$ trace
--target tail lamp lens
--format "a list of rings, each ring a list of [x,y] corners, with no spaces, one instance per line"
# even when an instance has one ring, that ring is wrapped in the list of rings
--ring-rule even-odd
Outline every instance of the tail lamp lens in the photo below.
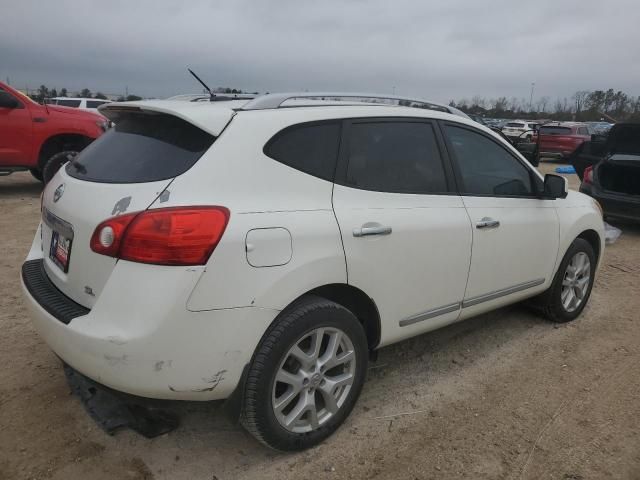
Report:
[[[148,210],[142,212],[115,217],[102,222],[95,230],[91,240],[91,249],[97,253],[135,262],[163,265],[201,265],[206,263],[225,231],[229,218],[229,211],[225,207],[214,206],[210,207],[177,207]]]
[[[592,184],[593,182],[593,168],[592,166],[588,166],[584,171],[583,176],[583,182],[587,184]]]

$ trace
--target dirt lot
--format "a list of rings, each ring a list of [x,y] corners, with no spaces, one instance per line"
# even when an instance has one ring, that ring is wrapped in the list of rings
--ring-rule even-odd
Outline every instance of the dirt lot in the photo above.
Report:
[[[581,318],[573,323],[559,326],[547,323],[519,305],[508,308],[381,350],[378,362],[373,364],[361,399],[346,424],[322,446],[300,454],[278,454],[264,448],[222,414],[220,403],[173,405],[182,417],[182,425],[174,432],[150,441],[128,430],[109,437],[89,418],[76,398],[70,394],[59,362],[34,331],[20,297],[19,270],[38,222],[40,186],[27,173],[0,178],[0,446],[0,479],[50,478],[55,479],[102,479],[367,478],[571,479],[640,478],[640,226],[622,225],[623,237],[607,249],[590,304]],[[546,172],[556,165],[543,165]]]

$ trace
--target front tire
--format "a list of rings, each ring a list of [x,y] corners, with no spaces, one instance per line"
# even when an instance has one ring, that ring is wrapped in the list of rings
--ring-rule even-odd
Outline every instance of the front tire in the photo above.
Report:
[[[534,305],[538,306],[546,318],[557,323],[563,323],[571,321],[579,316],[587,304],[593,286],[597,261],[593,248],[587,241],[581,238],[577,238],[568,249],[560,265],[550,288],[534,301]]]
[[[307,296],[283,311],[266,333],[257,348],[249,368],[242,403],[241,423],[257,440],[274,449],[284,451],[299,451],[316,445],[332,434],[348,416],[359,396],[364,383],[368,359],[367,339],[363,327],[353,313],[340,305],[320,297]]]

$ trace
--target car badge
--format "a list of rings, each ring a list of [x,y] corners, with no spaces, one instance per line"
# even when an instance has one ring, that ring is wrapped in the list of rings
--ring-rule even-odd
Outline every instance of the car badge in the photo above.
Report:
[[[53,199],[54,203],[58,201],[62,196],[64,192],[65,188],[65,184],[63,183],[58,186],[54,192]]]

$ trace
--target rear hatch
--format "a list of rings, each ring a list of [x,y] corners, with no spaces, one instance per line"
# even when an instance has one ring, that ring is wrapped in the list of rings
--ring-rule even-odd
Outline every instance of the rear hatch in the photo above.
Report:
[[[640,199],[640,156],[636,155],[620,154],[615,154],[599,165],[597,174],[600,185],[604,191],[617,194],[636,196]]]
[[[574,136],[570,127],[556,126],[544,126],[539,129],[540,152],[573,152],[580,142],[578,138]]]
[[[606,160],[599,165],[597,171],[597,176],[602,189],[609,193],[614,193],[620,195],[631,196],[640,198],[640,124],[634,123],[621,123],[613,126],[606,140],[605,147],[607,154]]]
[[[72,161],[66,164],[51,181],[43,193],[42,236],[44,267],[50,279],[64,294],[85,307],[93,307],[117,262],[115,258],[95,253],[90,249],[90,239],[98,224],[108,218],[122,214],[145,210],[158,198],[176,176],[181,175],[194,165],[213,143],[216,137],[233,116],[233,110],[217,109],[205,131],[204,115],[200,115],[199,127],[185,120],[185,112],[171,112],[161,106],[149,108],[145,106],[117,106],[100,110],[114,122],[115,126],[88,147]]]

